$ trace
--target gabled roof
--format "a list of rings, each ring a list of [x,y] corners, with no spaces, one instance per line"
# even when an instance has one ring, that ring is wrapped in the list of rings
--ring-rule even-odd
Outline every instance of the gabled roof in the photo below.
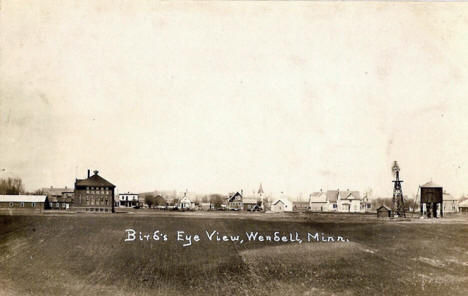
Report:
[[[377,207],[377,211],[382,210],[380,209],[384,209],[388,211],[390,211],[392,210],[387,207],[388,206],[383,205],[381,206],[378,208]]]
[[[337,190],[327,190],[326,195],[326,197],[327,201],[332,202],[337,202],[338,198],[339,191]]]
[[[0,202],[45,202],[46,196],[47,195],[0,195]]]
[[[97,187],[95,186],[106,187],[110,187],[115,188],[115,185],[114,185],[97,174],[94,174],[94,175],[86,179],[77,179],[75,183],[75,187],[78,186],[90,186]]]
[[[340,191],[339,193],[340,199],[345,200],[343,199],[352,200],[359,200],[361,199],[359,191],[351,191],[347,190],[349,191]]]
[[[425,188],[441,188],[443,187],[436,184],[431,181],[430,181],[426,183],[425,184],[420,186],[420,187]]]
[[[243,196],[238,192],[235,193],[229,197],[228,201],[231,202],[236,201],[234,200],[238,199],[242,200],[243,198]]]
[[[292,204],[290,200],[285,198],[279,198],[275,200],[272,204],[273,205],[275,205],[279,203],[280,202],[286,205],[287,203],[287,205],[291,205],[292,207]]]
[[[319,192],[314,192],[310,194],[310,202],[313,203],[322,203],[327,202],[327,194],[325,192],[321,191]]]

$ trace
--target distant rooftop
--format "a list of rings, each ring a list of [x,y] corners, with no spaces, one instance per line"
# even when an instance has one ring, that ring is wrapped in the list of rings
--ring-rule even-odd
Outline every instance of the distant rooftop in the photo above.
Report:
[[[45,202],[46,196],[44,195],[0,195],[0,202]]]
[[[442,188],[442,186],[436,184],[431,181],[428,182],[423,185],[420,186],[423,188]]]

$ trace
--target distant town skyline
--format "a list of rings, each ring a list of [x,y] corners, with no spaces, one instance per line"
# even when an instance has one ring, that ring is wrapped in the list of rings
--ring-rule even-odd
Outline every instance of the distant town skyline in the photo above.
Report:
[[[349,6],[326,3],[158,3],[114,5],[110,2],[78,4],[68,1],[60,6],[51,1],[40,1],[25,9],[19,3],[3,2],[1,11],[0,67],[0,178],[15,176],[22,178],[28,191],[50,186],[72,186],[76,178],[85,178],[87,169],[97,170],[121,192],[142,192],[156,189],[213,193],[226,193],[243,189],[249,193],[262,183],[265,192],[278,194],[282,191],[294,197],[323,189],[360,190],[371,188],[376,196],[391,197],[393,188],[391,167],[394,160],[400,163],[403,193],[410,197],[417,192],[418,186],[432,180],[456,197],[468,192],[468,99],[468,45],[464,18],[453,18],[457,11],[467,11],[466,5],[398,5],[378,2]]]

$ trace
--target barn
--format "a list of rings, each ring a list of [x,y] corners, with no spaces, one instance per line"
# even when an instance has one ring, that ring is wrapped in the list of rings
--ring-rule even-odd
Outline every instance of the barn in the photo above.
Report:
[[[46,195],[0,195],[0,213],[19,214],[42,213],[44,209],[44,205],[46,200]]]

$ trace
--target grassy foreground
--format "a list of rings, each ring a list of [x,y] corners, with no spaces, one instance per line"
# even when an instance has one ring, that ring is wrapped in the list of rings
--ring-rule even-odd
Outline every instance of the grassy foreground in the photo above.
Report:
[[[236,216],[146,215],[117,214],[113,215],[0,216],[0,295],[287,295],[468,295],[468,223],[452,223],[445,221],[438,223],[400,222],[382,222],[372,217],[352,216],[336,219],[324,219],[306,215],[298,217],[276,216]],[[303,243],[254,242],[246,240],[245,231],[267,234],[277,231],[283,234],[298,232],[304,241]],[[168,235],[167,242],[149,240],[125,242],[125,230],[130,228],[145,234],[158,230]],[[231,235],[240,235],[244,243],[208,241],[205,230]],[[341,236],[348,238],[350,242],[306,242],[307,233],[336,237]],[[176,238],[178,230],[200,235],[200,240],[185,248]]]

